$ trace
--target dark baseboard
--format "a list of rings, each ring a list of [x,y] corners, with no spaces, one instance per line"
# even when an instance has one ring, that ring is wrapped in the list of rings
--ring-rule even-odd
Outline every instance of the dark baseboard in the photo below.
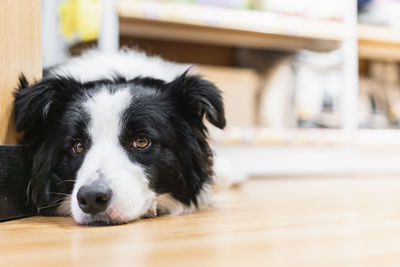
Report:
[[[30,216],[35,214],[34,210],[31,206],[27,205],[27,188],[29,179],[31,164],[31,158],[29,150],[27,147],[18,145],[0,145],[0,221],[4,221],[14,219]]]

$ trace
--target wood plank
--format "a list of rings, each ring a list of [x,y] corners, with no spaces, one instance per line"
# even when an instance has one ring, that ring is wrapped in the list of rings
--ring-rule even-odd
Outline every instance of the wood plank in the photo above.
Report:
[[[14,119],[12,118],[13,110],[12,106],[13,98],[12,94],[16,87],[19,75],[23,72],[30,79],[37,79],[41,77],[42,70],[41,65],[41,0],[1,0],[0,5],[0,99],[0,144],[15,144],[17,140],[15,132]]]
[[[397,243],[400,238],[400,178],[379,176],[373,177],[324,177],[251,180],[238,189],[227,191],[217,196],[215,207],[189,215],[173,217],[163,217],[143,220],[126,225],[107,227],[85,227],[76,225],[71,218],[34,217],[0,224],[0,266],[7,266],[197,266],[379,266],[400,266],[400,248]]]
[[[366,25],[360,24],[362,25],[358,25],[357,29],[359,48],[359,58],[362,59],[374,60],[393,61],[400,61],[400,30],[381,26]]]

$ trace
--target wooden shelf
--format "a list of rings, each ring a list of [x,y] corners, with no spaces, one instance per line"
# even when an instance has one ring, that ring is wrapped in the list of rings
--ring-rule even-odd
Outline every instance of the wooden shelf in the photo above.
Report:
[[[376,146],[396,148],[400,147],[400,129],[360,129],[353,133],[347,132],[341,129],[322,129],[318,128],[312,129],[301,128],[281,129],[261,128],[237,127],[231,127],[222,131],[213,127],[210,131],[211,138],[215,144],[224,145],[230,145],[271,146],[340,146],[355,145],[365,147],[376,147]]]
[[[353,133],[338,129],[290,129],[282,130],[264,128],[252,129],[238,128],[217,132],[211,132],[213,143],[213,148],[218,156],[228,161],[242,173],[255,176],[264,175],[311,175],[315,174],[338,175],[361,173],[371,174],[376,173],[383,173],[400,174],[400,166],[397,161],[400,156],[400,129],[361,129]]]
[[[120,35],[132,35],[140,37],[203,43],[241,47],[292,50],[304,48],[321,51],[327,51],[337,48],[340,43],[349,33],[345,23],[337,22],[311,20],[297,17],[292,17],[259,11],[234,9],[177,3],[165,3],[149,1],[139,1],[119,0],[118,9],[120,20]]]
[[[280,129],[276,129],[261,127],[256,127],[252,128],[246,127],[229,127],[222,131],[213,127],[210,131],[211,137],[215,144],[234,145],[240,145],[261,146],[265,145],[270,146],[279,146],[283,145],[296,146],[313,145],[311,146],[328,145],[344,145],[350,143],[350,136],[344,131],[340,129],[304,129],[300,128]]]
[[[253,48],[286,50],[309,49],[317,51],[327,51],[337,48],[340,44],[350,33],[346,23],[317,20],[319,21],[302,18],[251,10],[243,10],[209,6],[203,6],[191,4],[144,1],[118,0],[118,9],[120,20],[120,33],[127,36],[132,35],[144,38],[179,41]],[[400,61],[400,30],[380,26],[366,25],[360,24],[357,29],[359,48],[359,58],[364,59],[395,61]]]
[[[359,57],[362,59],[383,60],[390,61],[400,61],[400,30],[381,26],[365,25],[359,25],[357,30],[358,34],[359,52]]]
[[[236,168],[239,173],[243,173],[252,176],[276,176],[323,175],[374,174],[393,174],[400,175],[400,166],[398,163],[400,153],[398,148],[380,147],[352,146],[316,146],[306,145],[300,146],[288,145],[272,146],[226,145],[214,145],[213,148],[217,155],[231,163]]]

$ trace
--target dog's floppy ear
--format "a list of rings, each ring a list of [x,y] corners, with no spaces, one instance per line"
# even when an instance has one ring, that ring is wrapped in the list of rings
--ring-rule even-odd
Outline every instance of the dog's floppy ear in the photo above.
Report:
[[[17,131],[29,131],[36,127],[42,127],[46,120],[47,116],[47,112],[50,107],[51,102],[54,96],[55,92],[54,88],[47,82],[42,81],[32,86],[30,86],[25,76],[21,74],[19,81],[19,85],[15,94],[14,108],[16,123]]]
[[[211,123],[222,130],[226,124],[223,101],[220,90],[212,83],[202,78],[198,75],[190,75],[187,70],[186,72],[179,76],[174,80],[168,84],[173,95],[178,101],[184,115],[184,116],[190,120],[196,120],[201,122],[204,116]]]
[[[55,104],[62,99],[65,101],[74,93],[70,89],[76,81],[69,78],[50,78],[44,79],[37,83],[30,85],[24,75],[21,74],[18,87],[14,94],[14,109],[17,132],[24,131],[24,141],[30,145],[35,142],[46,128],[52,114],[61,113],[57,111],[52,112],[52,111],[56,105],[59,109],[60,105]]]

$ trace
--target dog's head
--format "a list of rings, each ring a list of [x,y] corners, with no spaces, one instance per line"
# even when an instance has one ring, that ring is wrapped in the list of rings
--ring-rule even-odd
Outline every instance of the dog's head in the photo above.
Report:
[[[175,209],[183,209],[198,206],[198,197],[210,182],[212,171],[212,154],[207,141],[207,130],[203,122],[204,117],[215,126],[223,128],[225,124],[223,104],[219,90],[211,83],[197,76],[185,73],[170,82],[149,78],[137,78],[130,80],[119,78],[82,83],[70,77],[50,77],[30,86],[22,76],[19,88],[15,94],[15,111],[17,130],[24,132],[23,142],[31,147],[34,156],[32,174],[29,190],[30,197],[42,214],[72,214],[75,221],[81,224],[116,224],[126,222],[153,214],[156,210],[172,214]]]

